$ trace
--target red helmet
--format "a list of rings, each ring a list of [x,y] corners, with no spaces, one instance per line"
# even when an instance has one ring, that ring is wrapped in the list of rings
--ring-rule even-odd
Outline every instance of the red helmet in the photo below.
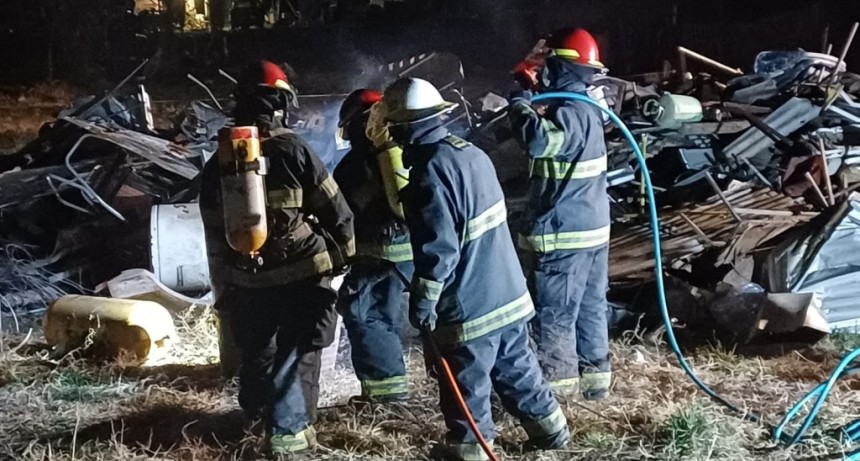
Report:
[[[252,63],[245,68],[239,79],[239,85],[247,91],[253,91],[253,87],[265,87],[282,90],[292,93],[295,93],[295,88],[290,84],[286,73],[282,67],[272,62],[263,60]]]
[[[573,29],[569,28],[557,32],[552,35],[547,42],[547,46],[550,50],[550,55],[567,59],[577,64],[590,67],[597,69],[604,69],[605,65],[600,60],[599,51],[597,43],[593,36],[585,30],[580,28]]]
[[[338,127],[342,127],[346,125],[359,115],[367,112],[376,103],[383,99],[383,94],[377,90],[371,89],[358,89],[349,94],[342,104],[339,114],[339,118]]]

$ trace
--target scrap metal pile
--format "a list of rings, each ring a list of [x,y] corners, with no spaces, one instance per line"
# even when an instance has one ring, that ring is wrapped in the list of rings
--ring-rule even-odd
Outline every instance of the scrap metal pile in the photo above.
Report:
[[[847,302],[860,294],[860,270],[848,255],[860,250],[859,201],[852,193],[860,179],[860,76],[849,72],[843,57],[800,51],[762,51],[747,74],[680,47],[680,68],[626,79],[599,75],[589,93],[620,116],[640,141],[658,192],[664,257],[675,301],[673,314],[688,325],[718,325],[737,339],[738,331],[746,331],[741,342],[806,329],[823,334],[834,328],[854,328],[860,321],[860,309]],[[171,130],[155,130],[145,89],[140,84],[132,97],[116,99],[113,90],[104,97],[84,100],[64,112],[21,152],[0,159],[0,238],[33,246],[35,265],[88,290],[134,267],[151,270],[165,287],[196,295],[208,290],[208,271],[196,202],[199,174],[205,161],[214,153],[216,133],[230,122],[216,99],[192,102]],[[406,75],[429,80],[460,106],[448,118],[448,128],[483,148],[492,158],[504,188],[514,229],[525,207],[529,172],[529,160],[511,137],[506,115],[507,100],[485,88],[470,88],[459,59],[448,53],[431,53],[392,63],[361,76],[367,86],[380,87]],[[644,194],[632,150],[607,122],[610,194],[614,220],[610,267],[611,299],[620,314],[653,312],[653,257],[644,210]],[[332,170],[347,150],[336,138],[337,112],[344,94],[301,96],[290,121]],[[693,62],[712,73],[689,71]]]

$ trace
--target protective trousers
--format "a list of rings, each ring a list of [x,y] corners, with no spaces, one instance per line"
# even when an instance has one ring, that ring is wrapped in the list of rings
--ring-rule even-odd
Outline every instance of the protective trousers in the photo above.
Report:
[[[219,298],[218,307],[230,309],[231,326],[237,345],[241,350],[242,361],[239,373],[240,384],[239,403],[248,418],[267,418],[272,435],[296,436],[302,442],[306,430],[314,423],[319,393],[319,379],[322,349],[333,342],[336,314],[334,309],[335,293],[317,278],[278,287],[248,289],[244,288],[231,288]]]
[[[381,400],[403,397],[408,393],[408,387],[401,335],[404,320],[406,280],[410,280],[412,273],[412,262],[394,264],[384,261],[354,264],[341,290],[338,303],[352,348],[352,363],[362,388],[362,397]]]
[[[608,245],[599,248],[572,252],[543,254],[539,257],[537,265],[530,275],[529,280],[535,301],[536,315],[532,320],[534,337],[541,366],[552,387],[558,389],[580,386],[580,376],[583,392],[593,389],[609,389],[610,366],[607,317],[608,309],[606,294],[608,283]]]
[[[567,422],[560,408],[540,370],[538,362],[530,347],[526,321],[520,321],[496,331],[457,346],[444,348],[441,352],[448,362],[457,381],[466,403],[483,437],[488,441],[494,440],[496,432],[492,416],[491,393],[495,390],[507,412],[519,419],[530,440],[544,439],[567,430]],[[446,377],[440,376],[440,405],[448,430],[446,441],[456,458],[469,461],[486,459],[457,403],[456,398],[445,381]]]

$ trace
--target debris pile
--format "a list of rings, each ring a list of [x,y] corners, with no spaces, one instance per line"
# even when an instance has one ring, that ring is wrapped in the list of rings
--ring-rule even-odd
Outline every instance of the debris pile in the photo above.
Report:
[[[847,255],[860,251],[853,215],[857,206],[856,186],[860,161],[860,77],[848,72],[844,57],[856,31],[855,27],[840,57],[802,51],[766,51],[759,54],[749,75],[680,47],[681,57],[693,58],[730,77],[724,84],[711,74],[682,71],[644,77],[641,82],[607,78],[595,81],[609,106],[624,119],[647,152],[649,171],[657,188],[657,202],[663,209],[660,229],[664,262],[682,297],[692,303],[690,310],[704,306],[704,315],[676,311],[678,317],[703,326],[724,324],[726,292],[743,290],[752,283],[775,296],[814,294],[815,300],[794,300],[804,307],[798,328],[814,323],[820,331],[822,323],[812,318],[826,319],[824,330],[858,329],[860,312],[847,301],[860,295],[860,285],[849,283],[856,278],[856,266]],[[610,247],[610,278],[616,300],[626,308],[647,312],[652,306],[643,307],[634,289],[653,282],[653,253],[650,242],[650,227],[643,223],[644,195],[635,170],[628,182],[610,188],[616,224]],[[636,167],[627,144],[610,140],[608,145],[611,167]],[[761,302],[743,329],[735,321],[730,331],[755,330],[768,303]],[[779,311],[784,319],[801,314],[798,308]],[[756,335],[745,335],[743,343]]]
[[[773,297],[814,292],[815,299],[792,298],[795,314],[805,313],[803,321],[782,324],[821,327],[814,319],[819,304],[832,328],[849,328],[860,322],[860,313],[847,304],[860,288],[848,282],[856,271],[849,261],[837,261],[833,254],[851,254],[859,243],[852,226],[858,202],[851,194],[860,180],[860,76],[848,72],[844,57],[853,37],[843,46],[841,56],[803,51],[763,51],[748,74],[679,46],[679,68],[625,79],[598,75],[589,94],[618,115],[640,141],[658,194],[665,266],[681,302],[678,318],[705,325],[729,325],[726,330],[745,331],[741,342],[763,337],[759,324],[780,325],[773,317],[787,303],[756,300],[743,328],[726,319],[725,299],[748,297],[751,282]],[[224,104],[199,79],[188,77],[206,90],[210,101],[192,101],[168,131],[154,128],[149,97],[141,83],[131,97],[115,98],[116,89],[103,97],[82,99],[41,132],[39,138],[16,154],[0,158],[0,234],[7,240],[32,245],[41,265],[57,274],[53,279],[73,279],[88,290],[107,280],[126,280],[129,269],[145,269],[152,286],[198,296],[210,288],[196,202],[201,167],[215,151],[217,130],[228,125],[229,102]],[[528,159],[512,139],[506,116],[507,102],[496,87],[480,82],[470,89],[458,57],[445,53],[429,53],[370,69],[361,78],[367,87],[381,87],[405,75],[427,79],[459,106],[447,119],[448,128],[489,152],[505,190],[514,228],[525,207],[529,172]],[[634,154],[607,119],[608,177],[614,224],[610,264],[611,296],[620,312],[649,312],[653,257],[645,214],[645,196]],[[315,149],[332,170],[349,147],[335,136],[338,109],[347,88],[340,94],[302,95],[290,115],[291,124]],[[170,256],[178,246],[189,250],[180,257]],[[712,72],[692,73],[694,63]]]

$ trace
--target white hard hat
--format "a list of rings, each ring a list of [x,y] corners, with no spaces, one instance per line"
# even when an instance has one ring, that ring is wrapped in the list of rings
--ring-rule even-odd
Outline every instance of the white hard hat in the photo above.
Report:
[[[387,119],[390,124],[416,123],[434,118],[454,109],[458,104],[445,101],[437,89],[428,81],[416,78],[404,78],[395,82],[385,90],[384,98],[387,108]]]

